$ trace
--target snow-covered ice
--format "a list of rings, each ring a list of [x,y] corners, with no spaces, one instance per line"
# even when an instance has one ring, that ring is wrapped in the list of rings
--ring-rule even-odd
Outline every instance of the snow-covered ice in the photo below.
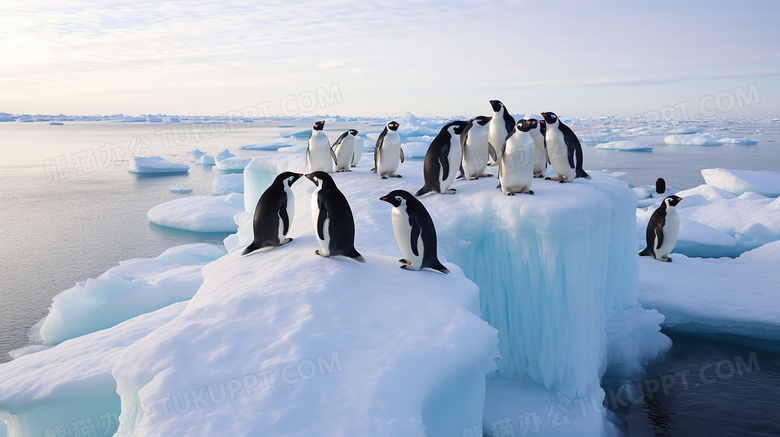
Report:
[[[198,165],[215,165],[216,162],[214,157],[210,155],[202,155],[196,163]]]
[[[740,195],[747,192],[752,192],[771,197],[776,197],[780,196],[780,173],[769,171],[757,171],[737,170],[723,169],[717,168],[715,169],[702,169],[701,173],[707,184],[727,191],[736,195]]]
[[[235,214],[244,210],[243,194],[237,193],[233,193],[223,196],[191,196],[173,200],[156,206],[147,212],[148,220],[156,224],[173,228],[198,232],[235,232],[237,227],[233,219]]]
[[[222,171],[231,172],[241,172],[248,165],[252,158],[245,158],[232,157],[221,159],[217,158],[216,161],[215,168]]]
[[[293,146],[290,142],[272,142],[274,143],[253,144],[243,145],[238,148],[244,150],[255,150],[274,151],[279,149]]]
[[[112,435],[119,425],[120,399],[116,392],[116,383],[111,373],[114,366],[121,353],[130,345],[171,320],[184,310],[186,303],[182,302],[131,319],[113,327],[66,341],[50,349],[21,357],[0,366],[0,418],[7,421],[9,436],[35,436],[58,435],[56,431],[59,427],[67,433],[72,430],[72,423],[94,426],[97,435]]]
[[[240,174],[223,174],[221,175],[216,175],[213,184],[213,195],[222,195],[232,193],[244,193],[244,176]]]
[[[720,139],[720,143],[725,143],[743,145],[756,145],[757,143],[756,141],[746,138],[724,138]]]
[[[169,192],[179,194],[188,194],[192,192],[194,190],[190,187],[184,186],[177,184],[174,186],[169,188]]]
[[[630,140],[626,140],[622,141],[614,141],[600,144],[594,147],[597,149],[611,150],[626,151],[651,151],[654,149],[647,143],[642,141]]]
[[[717,146],[722,144],[719,137],[709,134],[691,134],[689,135],[671,135],[664,137],[665,144],[676,145],[711,146]]]
[[[639,299],[643,306],[656,309],[666,317],[664,325],[670,328],[684,331],[729,333],[765,339],[780,340],[780,296],[777,288],[780,259],[780,241],[775,241],[743,254],[736,258],[704,259],[675,255],[673,263],[663,263],[647,258],[640,259],[640,271]]]
[[[178,246],[167,250],[156,258],[126,260],[96,278],[80,282],[73,287],[55,296],[48,314],[36,327],[33,337],[46,345],[51,345],[92,332],[110,327],[134,317],[192,297],[203,282],[200,270],[205,264],[218,258],[226,253],[218,246],[203,243]]]
[[[170,174],[185,173],[189,171],[189,166],[179,163],[170,162],[158,156],[150,157],[133,156],[128,171],[140,174]]]

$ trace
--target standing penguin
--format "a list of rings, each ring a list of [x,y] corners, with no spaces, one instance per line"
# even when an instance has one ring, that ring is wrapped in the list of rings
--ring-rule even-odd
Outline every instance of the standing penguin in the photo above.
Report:
[[[386,179],[388,176],[400,178],[402,175],[395,174],[401,162],[404,162],[404,156],[400,136],[397,131],[399,124],[395,121],[390,121],[386,126],[378,138],[375,146],[374,161],[374,169],[371,171],[375,171],[381,179]]]
[[[328,173],[320,171],[304,175],[315,184],[316,188],[312,196],[312,217],[315,229],[315,235],[322,249],[316,250],[317,254],[324,257],[337,256],[345,256],[362,263],[366,261],[354,246],[355,228],[353,215],[347,199],[337,187],[334,180]]]
[[[354,148],[355,138],[358,132],[356,129],[350,129],[340,135],[338,139],[333,144],[330,148],[334,151],[336,167],[336,172],[346,172],[351,171],[350,168],[354,155]]]
[[[534,177],[539,178],[543,178],[549,161],[545,137],[546,133],[546,123],[543,119],[537,122],[537,127],[533,128],[529,131],[534,143]],[[533,122],[538,120],[531,118]]]
[[[242,256],[259,249],[272,248],[289,243],[293,238],[285,238],[291,226],[294,214],[295,199],[290,187],[303,175],[291,172],[283,172],[277,176],[273,182],[264,192],[258,201],[255,211],[253,226],[254,241],[243,251]]]
[[[543,112],[542,115],[546,122],[546,133],[545,138],[550,162],[558,176],[545,178],[549,180],[556,180],[562,183],[566,181],[572,181],[576,178],[591,178],[584,170],[582,164],[583,158],[582,147],[575,133],[566,125],[561,122],[555,113],[549,112]]]
[[[515,125],[515,119],[509,114],[507,109],[501,101],[497,100],[489,100],[493,111],[493,115],[489,125],[489,133],[490,155],[492,159],[490,165],[496,165],[500,158],[499,154],[508,136],[511,132]]]
[[[415,197],[431,192],[437,192],[443,194],[454,194],[456,190],[449,188],[454,180],[461,161],[461,144],[459,136],[466,125],[464,121],[454,121],[442,127],[439,133],[430,144],[424,160],[424,186],[416,192]]]
[[[646,248],[639,253],[640,256],[651,256],[660,261],[671,262],[672,260],[668,255],[675,246],[679,232],[680,221],[676,206],[683,198],[673,195],[665,198],[660,206],[653,212],[648,223],[646,231]]]
[[[333,151],[330,147],[329,141],[323,130],[325,121],[319,121],[314,124],[308,140],[308,145],[306,154],[307,164],[309,172],[321,171],[332,172],[336,157]]]
[[[500,157],[499,176],[500,186],[504,194],[509,195],[520,193],[535,194],[530,189],[533,182],[534,164],[534,142],[530,131],[538,128],[538,122],[533,119],[519,121],[506,141]]]
[[[352,161],[351,166],[356,167],[362,157],[364,145],[364,137],[356,137],[354,141],[354,148]]]
[[[488,177],[493,175],[485,173],[488,157],[490,147],[488,143],[488,129],[486,125],[489,123],[492,117],[478,116],[468,122],[461,133],[462,159],[461,167],[464,177],[468,180],[478,179],[480,177]]]
[[[379,199],[388,202],[393,206],[392,213],[392,220],[394,232],[399,247],[406,258],[399,261],[403,264],[401,268],[412,270],[420,270],[424,268],[430,268],[445,274],[450,272],[437,258],[437,237],[433,221],[424,205],[407,191],[401,190],[394,190]]]

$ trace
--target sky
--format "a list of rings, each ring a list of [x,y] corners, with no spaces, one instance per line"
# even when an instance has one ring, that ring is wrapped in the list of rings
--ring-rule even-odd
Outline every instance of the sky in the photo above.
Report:
[[[388,116],[409,111],[420,116],[489,114],[488,99],[501,99],[512,113],[551,111],[578,116],[662,114],[685,118],[699,116],[780,118],[780,1],[622,1],[396,2],[338,1],[298,2],[254,0],[145,2],[140,0],[4,1],[0,6],[0,111],[18,114],[149,114],[214,115],[222,114]]]

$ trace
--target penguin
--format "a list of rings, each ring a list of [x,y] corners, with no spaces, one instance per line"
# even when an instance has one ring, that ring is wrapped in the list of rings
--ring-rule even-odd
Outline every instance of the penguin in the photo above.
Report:
[[[560,121],[556,114],[549,112],[543,112],[542,115],[546,122],[546,133],[545,137],[548,154],[553,168],[558,175],[555,177],[548,177],[547,180],[556,180],[562,183],[566,181],[570,182],[577,178],[592,179],[583,169],[582,165],[583,157],[581,144],[573,131],[566,125]]]
[[[333,144],[330,148],[334,151],[336,167],[336,172],[349,172],[354,155],[354,146],[355,138],[358,132],[356,129],[350,129],[340,135],[338,139]]]
[[[511,196],[517,193],[535,194],[530,189],[533,181],[534,169],[534,141],[530,133],[531,130],[538,129],[538,122],[532,119],[524,120],[519,121],[506,141],[502,150],[499,161],[499,175],[500,187],[503,193]]]
[[[330,147],[329,141],[323,130],[325,121],[319,121],[314,124],[308,140],[308,145],[306,154],[307,164],[310,173],[317,171],[325,171],[329,173],[333,171],[333,168],[336,158],[334,151]]]
[[[371,170],[376,172],[381,179],[386,179],[388,176],[400,178],[401,175],[396,174],[399,164],[404,162],[404,156],[400,136],[397,131],[399,124],[395,121],[390,121],[386,126],[378,138],[375,146],[374,161],[374,169]]]
[[[546,133],[546,122],[543,120],[536,120],[534,117],[528,120],[537,121],[537,127],[532,128],[529,133],[533,139],[534,145],[534,178],[543,178],[549,161],[549,158],[547,150],[545,137]]]
[[[303,174],[288,172],[283,172],[277,176],[270,186],[261,195],[256,207],[253,224],[253,242],[241,254],[246,255],[258,249],[271,248],[283,245],[291,242],[293,238],[285,238],[290,229],[294,214],[295,200],[291,187]]]
[[[419,196],[431,192],[437,192],[443,194],[454,194],[456,190],[449,188],[456,176],[456,170],[461,162],[461,142],[459,136],[467,123],[463,121],[454,121],[443,126],[428,148],[424,161],[424,175],[425,185],[414,195]]]
[[[676,206],[682,199],[680,196],[672,195],[665,198],[660,206],[653,212],[648,223],[646,231],[646,248],[639,253],[639,256],[651,256],[659,261],[671,262],[672,260],[668,255],[674,247],[676,243],[679,231],[680,221]]]
[[[356,167],[362,157],[364,145],[364,137],[356,137],[354,141],[354,148],[352,162],[351,167]]]
[[[468,121],[461,134],[462,161],[461,163],[462,175],[468,180],[474,180],[480,177],[488,177],[493,176],[485,173],[489,153],[488,136],[488,128],[486,125],[491,121],[492,117],[479,116]]]
[[[507,109],[501,101],[497,100],[489,100],[493,111],[493,115],[489,125],[489,136],[490,152],[491,162],[487,165],[497,165],[501,156],[497,156],[500,152],[509,134],[510,134],[516,123],[513,117],[509,114]]]
[[[659,194],[663,194],[666,190],[666,183],[664,179],[659,177],[656,181],[655,185],[656,193]]]
[[[319,171],[304,175],[316,185],[312,198],[312,217],[315,229],[315,235],[322,249],[314,252],[322,257],[339,256],[344,256],[362,263],[366,261],[354,246],[355,228],[353,215],[347,199],[337,187],[335,182],[329,174],[323,171]]]
[[[410,193],[403,190],[395,190],[378,199],[390,203],[393,207],[391,214],[394,232],[399,247],[406,258],[399,260],[402,264],[401,268],[409,270],[420,270],[424,268],[429,268],[448,275],[449,271],[437,258],[437,237],[433,221],[425,206]]]

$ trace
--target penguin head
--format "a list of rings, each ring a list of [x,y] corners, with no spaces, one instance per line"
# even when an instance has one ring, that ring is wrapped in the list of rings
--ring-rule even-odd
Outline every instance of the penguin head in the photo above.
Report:
[[[358,131],[354,129],[351,129],[347,132],[353,136],[356,136],[358,133]]]
[[[327,172],[321,171],[316,171],[305,175],[306,179],[307,178],[318,187],[319,187],[322,183],[323,187],[331,185],[335,183],[332,178]]]
[[[667,207],[672,206],[676,206],[682,199],[681,197],[674,195],[672,195],[665,198],[664,201]]]
[[[392,121],[386,124],[387,128],[392,131],[397,131],[400,125],[396,121]]]
[[[441,133],[448,131],[451,131],[451,134],[460,135],[465,127],[469,124],[465,121],[454,121],[447,124],[442,128]]]
[[[325,122],[326,121],[319,121],[315,122],[312,128],[314,130],[320,131],[323,130]]]
[[[498,100],[491,100],[489,101],[494,112],[499,112],[504,106],[502,102]]]
[[[555,124],[558,120],[558,118],[556,114],[552,112],[542,112],[541,114],[544,118],[547,124]]]
[[[303,176],[303,174],[286,171],[279,174],[275,179],[274,184],[281,183],[285,184],[290,187],[301,177]]]
[[[395,207],[398,207],[407,203],[410,199],[414,199],[414,196],[410,193],[404,190],[394,190],[378,199],[389,203]]]
[[[485,126],[492,118],[492,117],[481,116],[477,116],[471,121],[476,122],[481,126]]]
[[[536,119],[532,118],[530,119],[523,119],[518,122],[516,126],[519,131],[526,132],[537,128],[538,126],[538,122]]]

